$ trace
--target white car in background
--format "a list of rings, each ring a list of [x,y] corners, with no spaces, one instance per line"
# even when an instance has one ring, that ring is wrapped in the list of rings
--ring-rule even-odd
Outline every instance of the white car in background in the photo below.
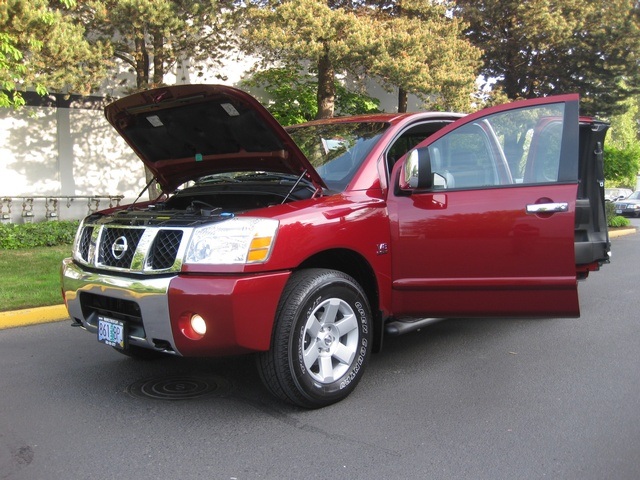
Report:
[[[620,200],[625,199],[630,196],[634,192],[630,189],[622,188],[605,188],[605,201],[610,201],[614,202]]]

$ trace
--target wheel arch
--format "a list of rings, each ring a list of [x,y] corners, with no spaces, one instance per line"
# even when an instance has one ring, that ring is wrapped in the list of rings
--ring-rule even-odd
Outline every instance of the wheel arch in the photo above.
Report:
[[[368,299],[373,317],[374,330],[373,335],[373,345],[372,352],[376,353],[380,350],[382,345],[383,325],[383,317],[380,308],[380,301],[379,290],[375,273],[369,262],[360,254],[352,250],[346,249],[332,249],[317,253],[307,259],[298,266],[296,270],[312,268],[320,268],[336,270],[347,274],[352,277],[360,285]]]

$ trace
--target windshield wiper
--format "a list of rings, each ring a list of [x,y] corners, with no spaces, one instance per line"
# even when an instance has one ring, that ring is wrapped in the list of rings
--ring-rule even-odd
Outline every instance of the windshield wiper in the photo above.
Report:
[[[239,181],[264,180],[286,180],[298,183],[303,179],[302,177],[306,174],[307,170],[306,169],[300,177],[293,174],[286,173],[270,172],[257,172],[249,173],[236,177]]]
[[[240,183],[237,179],[228,175],[216,174],[200,178],[196,183],[199,185],[214,183],[222,183],[226,182],[235,183]]]

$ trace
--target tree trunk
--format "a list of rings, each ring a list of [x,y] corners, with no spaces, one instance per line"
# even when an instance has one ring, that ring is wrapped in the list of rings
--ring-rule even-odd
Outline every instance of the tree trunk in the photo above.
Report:
[[[142,32],[137,32],[135,40],[135,51],[136,73],[137,88],[140,90],[146,88],[149,82],[149,59],[145,43],[144,37]]]
[[[401,87],[399,87],[398,94],[398,113],[403,113],[407,112],[408,104],[408,94],[406,90]]]
[[[149,71],[150,67],[149,56],[146,47],[146,43],[144,37],[144,32],[136,32],[135,43],[136,80],[138,90],[142,90],[149,87]],[[155,181],[149,187],[147,192],[151,201],[155,199],[161,194]],[[145,167],[145,173],[146,183],[149,183],[153,178],[153,174]],[[154,68],[154,77],[156,73]],[[154,56],[154,64],[156,60]]]
[[[163,83],[164,77],[164,37],[160,31],[155,31],[153,34],[153,65],[154,69],[153,74],[153,86],[157,87]]]
[[[150,200],[154,200],[159,197],[161,193],[162,193],[158,187],[158,185],[155,181],[151,183],[147,191]],[[145,171],[146,185],[154,178],[152,173],[148,169],[145,165]]]
[[[318,62],[318,82],[317,101],[318,111],[316,117],[318,119],[332,118],[334,114],[335,102],[335,96],[334,71],[329,54],[328,47],[326,44],[324,51]]]

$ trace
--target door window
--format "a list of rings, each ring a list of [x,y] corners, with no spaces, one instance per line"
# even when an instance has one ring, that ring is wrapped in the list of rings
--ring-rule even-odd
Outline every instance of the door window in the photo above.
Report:
[[[442,180],[435,183],[442,189],[458,189],[537,184],[564,181],[576,181],[577,165],[574,160],[561,163],[563,144],[563,137],[564,102],[524,108],[493,114],[466,124],[437,140],[428,147],[433,170]]]

